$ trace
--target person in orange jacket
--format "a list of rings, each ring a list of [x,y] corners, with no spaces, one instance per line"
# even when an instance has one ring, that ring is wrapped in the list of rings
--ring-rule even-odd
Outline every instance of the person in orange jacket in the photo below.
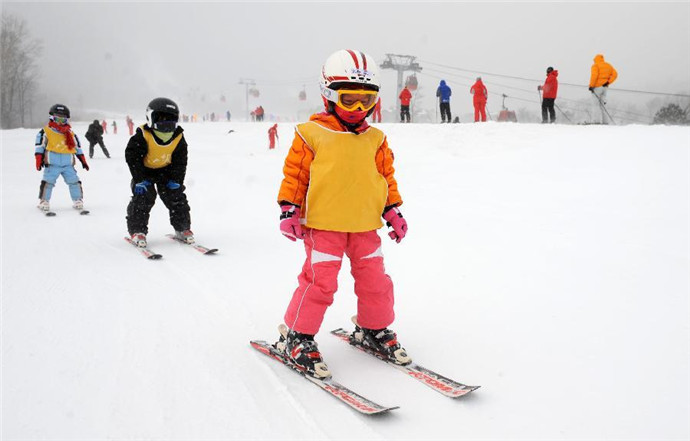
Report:
[[[485,109],[488,96],[488,92],[480,77],[477,77],[474,85],[470,87],[470,92],[473,96],[473,102],[475,113],[475,122],[479,122],[481,114],[481,121],[486,123],[486,111]]]
[[[410,103],[412,96],[410,91],[406,85],[399,94],[399,98],[401,103],[401,112],[400,110],[401,123],[407,122],[408,124],[410,121]]]
[[[604,60],[604,56],[598,53],[594,58],[594,63],[591,68],[591,73],[589,85],[589,90],[594,95],[602,113],[602,124],[608,124],[609,120],[608,113],[605,107],[607,102],[606,97],[609,85],[613,83],[617,78],[618,74],[614,67]]]
[[[380,96],[374,108],[374,111],[372,115],[372,123],[377,123],[375,122],[381,123],[381,108],[382,106],[381,99]]]
[[[290,240],[304,240],[306,259],[280,329],[280,338],[275,347],[300,370],[311,376],[326,378],[331,375],[313,338],[321,326],[327,307],[333,302],[339,272],[344,255],[348,256],[358,302],[354,339],[392,363],[408,365],[411,361],[397,340],[395,333],[387,327],[394,321],[394,296],[392,279],[385,273],[381,243],[377,230],[383,226],[382,219],[392,228],[388,235],[398,243],[407,235],[407,224],[399,209],[402,201],[394,175],[393,156],[383,132],[367,124],[366,119],[372,112],[377,100],[380,82],[377,64],[368,54],[354,50],[340,50],[330,55],[322,67],[320,85],[326,111],[311,116],[309,122],[297,125],[294,140],[285,160],[284,173],[277,200],[281,207],[280,230]]]
[[[544,85],[539,85],[537,89],[543,92],[542,105],[542,123],[550,122],[547,117],[549,115],[551,123],[555,123],[556,117],[554,106],[555,106],[555,100],[557,96],[558,84],[558,71],[553,69],[553,67],[548,67],[546,71],[547,76]]]
[[[106,121],[107,120],[103,120],[101,124],[103,128],[103,133],[106,134],[108,133],[107,130],[108,125]]]
[[[274,149],[275,147],[275,142],[277,138],[279,138],[277,130],[277,123],[276,123],[268,130],[269,142],[269,149]]]

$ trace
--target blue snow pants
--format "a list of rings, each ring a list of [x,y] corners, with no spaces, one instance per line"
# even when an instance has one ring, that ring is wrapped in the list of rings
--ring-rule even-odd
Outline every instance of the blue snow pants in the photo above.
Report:
[[[49,156],[50,164],[45,165],[43,176],[40,187],[39,198],[45,200],[49,201],[51,197],[53,188],[55,185],[59,176],[62,176],[69,189],[71,199],[75,201],[83,198],[82,186],[73,163],[73,154],[57,154],[53,152],[49,152]]]

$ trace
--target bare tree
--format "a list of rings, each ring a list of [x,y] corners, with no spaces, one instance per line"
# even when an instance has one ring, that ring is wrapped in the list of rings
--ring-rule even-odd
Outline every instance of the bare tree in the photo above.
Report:
[[[24,20],[3,12],[2,17],[2,28],[0,32],[0,92],[0,127],[4,129],[20,127],[24,125],[30,113],[31,107],[37,88],[38,69],[37,64],[37,59],[41,52],[42,48],[40,41],[31,38]]]

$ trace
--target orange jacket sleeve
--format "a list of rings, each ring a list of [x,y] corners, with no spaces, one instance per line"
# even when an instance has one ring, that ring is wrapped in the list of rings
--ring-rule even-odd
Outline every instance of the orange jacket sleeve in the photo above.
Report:
[[[592,65],[591,70],[591,74],[590,78],[589,87],[596,87],[596,83],[599,76],[599,68],[596,63]]]
[[[386,137],[377,152],[375,159],[378,171],[384,176],[388,184],[388,196],[385,205],[387,207],[391,205],[402,205],[403,202],[398,191],[397,182],[394,176],[395,170],[393,166],[394,159],[394,155],[392,151],[388,146]]]
[[[284,178],[281,184],[278,197],[278,203],[285,201],[297,205],[302,206],[305,198],[309,183],[310,175],[310,166],[313,159],[314,155],[311,149],[296,132],[295,137],[287,156],[283,168]]]
[[[611,84],[616,80],[618,75],[617,72],[613,66],[611,66],[611,73],[608,79],[608,83]]]

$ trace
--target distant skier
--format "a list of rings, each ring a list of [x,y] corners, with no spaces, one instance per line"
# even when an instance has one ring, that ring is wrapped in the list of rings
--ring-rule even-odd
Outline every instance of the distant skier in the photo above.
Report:
[[[279,138],[277,130],[278,124],[276,123],[268,130],[269,142],[269,149],[274,149],[275,147],[275,140]]]
[[[185,192],[184,180],[186,174],[188,154],[188,146],[183,134],[183,129],[178,125],[179,117],[179,108],[172,100],[165,98],[156,98],[149,103],[146,110],[147,123],[138,128],[135,135],[131,137],[125,151],[125,158],[132,176],[131,185],[132,197],[127,209],[127,228],[133,242],[140,247],[146,247],[150,211],[155,204],[157,193],[169,211],[170,222],[174,229],[176,238],[189,243],[195,242],[191,227],[190,209]]]
[[[608,114],[605,106],[607,102],[606,98],[608,87],[611,84],[616,80],[618,75],[617,72],[613,66],[605,61],[603,55],[599,54],[594,57],[594,63],[591,68],[591,75],[589,85],[589,90],[594,96],[596,101],[600,108],[602,115],[602,124],[609,124],[609,119]]]
[[[372,123],[381,123],[382,118],[381,114],[381,110],[382,104],[380,96],[374,108],[374,111],[372,115]]]
[[[558,71],[552,67],[548,67],[546,71],[547,76],[544,85],[539,85],[538,90],[542,91],[543,95],[542,100],[542,123],[548,123],[547,113],[550,118],[550,123],[555,123],[556,117],[554,106],[555,106],[555,100],[557,96],[558,84]]]
[[[371,114],[377,101],[380,82],[377,64],[371,56],[355,50],[340,50],[331,55],[322,67],[320,84],[326,112],[312,115],[309,122],[297,125],[294,140],[285,160],[284,175],[278,197],[282,212],[280,225],[281,233],[291,240],[303,239],[307,256],[294,293],[284,318],[286,325],[280,325],[281,336],[275,346],[298,366],[314,377],[328,377],[330,373],[314,340],[337,288],[337,279],[344,253],[349,257],[358,302],[357,323],[353,337],[394,363],[407,364],[411,360],[397,341],[395,333],[387,328],[394,320],[392,282],[384,269],[380,238],[376,230],[383,226],[381,216],[394,229],[388,235],[399,242],[406,236],[407,224],[398,207],[402,204],[394,175],[393,156],[383,132],[368,125],[365,119]]]
[[[451,123],[452,120],[450,106],[450,99],[452,92],[451,88],[446,84],[445,80],[441,80],[436,92],[436,96],[439,100],[439,104],[442,121],[442,123],[445,122]]]
[[[89,158],[93,158],[94,152],[94,146],[98,144],[107,158],[110,158],[109,152],[104,144],[103,137],[103,129],[98,120],[94,120],[88,127],[85,137],[89,142]]]
[[[481,77],[477,77],[474,85],[470,87],[470,92],[473,96],[473,104],[474,108],[475,122],[479,122],[481,117],[481,122],[486,122],[486,104],[488,96],[488,92],[485,86],[482,81]]]
[[[117,125],[116,121],[113,121],[112,124],[113,130],[113,134],[116,135],[117,135]]]
[[[38,208],[45,212],[50,212],[50,201],[53,189],[59,176],[62,176],[69,189],[74,209],[83,210],[83,191],[81,183],[74,166],[75,156],[80,161],[82,168],[88,171],[89,167],[86,161],[77,135],[73,132],[69,123],[70,112],[66,105],[56,104],[49,109],[50,122],[38,132],[35,144],[35,161],[37,171],[43,170],[43,178],[40,185]]]
[[[401,123],[410,122],[410,102],[412,98],[412,94],[406,85],[400,93],[399,96],[401,107],[400,113]]]
[[[127,115],[126,119],[127,127],[128,125],[129,135],[130,137],[133,136],[134,132],[134,125],[133,121],[129,115]]]
[[[105,119],[104,121],[103,119],[102,123],[103,133],[106,134],[108,133],[107,130],[108,125]]]

